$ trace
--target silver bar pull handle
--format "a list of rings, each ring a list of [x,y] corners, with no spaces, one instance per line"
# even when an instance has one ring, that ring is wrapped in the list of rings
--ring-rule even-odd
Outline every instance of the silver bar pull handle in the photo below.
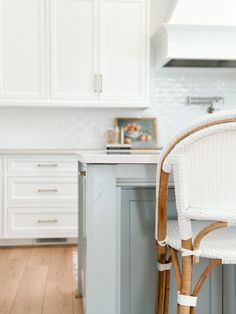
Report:
[[[98,91],[98,75],[96,74],[94,74],[94,92],[97,93]]]
[[[58,189],[38,189],[38,191],[39,193],[44,192],[58,192]]]
[[[57,219],[54,219],[50,220],[38,220],[38,223],[56,223],[59,221]]]
[[[103,74],[100,74],[100,87],[99,92],[102,93],[103,93]]]
[[[38,167],[42,167],[40,168],[45,167],[58,167],[58,164],[57,163],[53,164],[55,163],[51,164],[40,164],[42,163],[38,164]]]

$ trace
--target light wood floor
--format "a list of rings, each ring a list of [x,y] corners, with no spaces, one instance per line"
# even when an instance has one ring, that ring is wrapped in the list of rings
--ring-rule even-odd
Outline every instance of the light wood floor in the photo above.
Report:
[[[81,300],[75,298],[76,282],[76,278],[73,260],[73,256],[76,252],[76,247],[71,247],[66,246],[62,247],[44,247],[22,248],[0,248],[0,314],[82,314],[82,305]]]

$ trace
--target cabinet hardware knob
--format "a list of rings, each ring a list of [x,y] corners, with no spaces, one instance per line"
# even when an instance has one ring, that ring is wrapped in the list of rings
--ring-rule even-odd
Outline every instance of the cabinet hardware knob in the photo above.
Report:
[[[58,189],[38,189],[38,192],[58,192]]]
[[[79,172],[80,176],[86,176],[86,171],[81,171]]]
[[[50,220],[38,220],[38,223],[56,223],[59,221],[57,219],[54,219]]]
[[[38,167],[58,167],[58,164],[38,164]]]

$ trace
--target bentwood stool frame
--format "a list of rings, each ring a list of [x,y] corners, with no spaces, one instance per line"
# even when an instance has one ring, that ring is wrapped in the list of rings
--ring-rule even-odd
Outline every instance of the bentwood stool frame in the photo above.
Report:
[[[156,240],[158,259],[158,281],[156,307],[156,314],[167,314],[168,310],[170,290],[170,269],[173,264],[177,285],[177,314],[196,314],[197,298],[208,275],[217,266],[223,264],[236,264],[236,196],[230,194],[236,187],[236,110],[208,115],[196,120],[186,129],[179,134],[162,152],[158,166],[157,175],[157,200],[156,223]],[[172,171],[174,176],[178,221],[167,221],[168,184],[169,176]],[[203,272],[194,288],[192,286],[193,263],[198,263],[200,256],[211,259],[207,267]],[[182,261],[180,266],[177,254],[182,253]],[[170,257],[166,258],[169,251]]]

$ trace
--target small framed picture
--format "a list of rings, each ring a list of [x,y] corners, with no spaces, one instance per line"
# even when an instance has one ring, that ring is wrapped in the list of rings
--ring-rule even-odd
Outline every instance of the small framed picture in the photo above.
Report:
[[[123,117],[125,118],[116,118],[115,123],[115,125],[119,127],[124,129],[124,143],[126,144],[130,144],[132,145],[132,149],[156,149],[157,147],[157,123],[156,118],[129,118]]]

